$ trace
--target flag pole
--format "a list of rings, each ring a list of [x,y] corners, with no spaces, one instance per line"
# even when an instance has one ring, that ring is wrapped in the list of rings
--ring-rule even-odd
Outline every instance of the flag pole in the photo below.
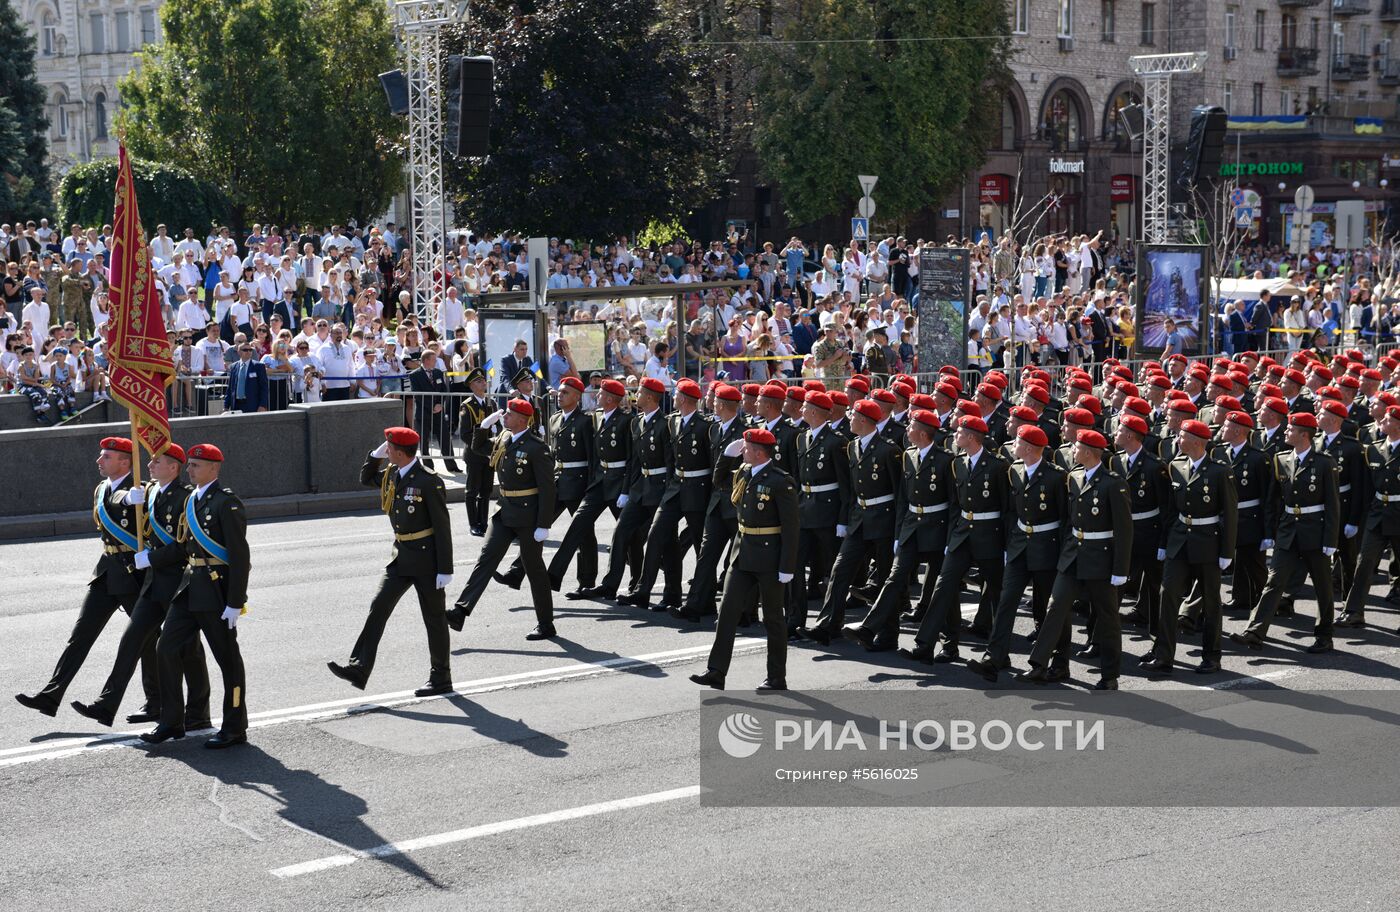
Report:
[[[142,442],[137,433],[137,424],[135,416],[128,409],[129,415],[131,440],[133,444],[132,477],[132,489],[140,489],[142,484],[140,463],[142,454]],[[142,502],[135,507],[137,550],[144,550],[144,529],[143,516],[145,504],[144,496]]]

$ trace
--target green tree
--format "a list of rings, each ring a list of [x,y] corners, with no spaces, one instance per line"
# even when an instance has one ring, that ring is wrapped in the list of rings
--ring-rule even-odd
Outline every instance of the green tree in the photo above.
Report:
[[[446,159],[446,184],[461,223],[489,229],[515,229],[530,234],[595,238],[634,233],[652,221],[680,218],[711,199],[728,167],[728,155],[705,100],[711,88],[705,54],[686,41],[679,19],[662,14],[655,0],[492,0],[473,5],[472,21],[450,33],[444,42],[445,53],[488,54],[495,59],[495,103],[492,116],[490,157],[483,161]]]
[[[228,221],[230,209],[229,201],[217,187],[178,167],[132,159],[132,170],[143,227],[149,236],[154,235],[157,224],[167,224],[173,237],[179,237],[183,227],[192,227],[202,239],[210,224],[222,224]],[[118,162],[114,156],[75,166],[60,181],[58,191],[58,224],[100,225],[113,219]]]
[[[231,200],[233,220],[240,227],[253,218],[275,222],[364,220],[382,212],[401,185],[401,166],[390,149],[398,127],[379,94],[376,72],[392,58],[392,36],[387,9],[380,0],[191,0],[161,7],[165,42],[142,53],[141,65],[120,83],[125,110],[119,115],[131,151],[142,158],[172,163],[221,188]]]
[[[855,175],[866,173],[880,176],[877,196],[881,217],[904,217],[938,201],[980,163],[998,122],[1000,94],[993,88],[1007,78],[1005,63],[1009,47],[1005,0],[822,0],[804,5],[776,43],[759,57],[753,136],[762,169],[781,189],[785,207],[793,221],[807,222],[847,211],[858,196]]]
[[[0,3],[0,80],[0,101],[9,109],[11,137],[8,148],[0,148],[0,181],[6,185],[0,192],[0,219],[8,221],[52,216],[52,189],[47,161],[48,149],[47,131],[49,124],[44,114],[45,91],[37,80],[35,72],[35,41],[18,18],[14,3]]]

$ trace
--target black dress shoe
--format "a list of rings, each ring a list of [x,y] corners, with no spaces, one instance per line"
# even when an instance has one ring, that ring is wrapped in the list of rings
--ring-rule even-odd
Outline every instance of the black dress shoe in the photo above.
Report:
[[[185,731],[189,732],[205,730],[212,728],[212,720],[206,716],[205,718],[193,720],[187,719],[184,724]]]
[[[57,706],[37,697],[21,693],[15,695],[15,699],[23,706],[37,711],[47,716],[54,717],[57,713]]]
[[[1153,661],[1144,665],[1143,669],[1146,673],[1154,675],[1171,675],[1174,670],[1174,661],[1158,658]]]
[[[1103,677],[1095,684],[1094,689],[1102,691],[1111,690],[1117,691],[1119,688],[1118,678],[1114,677]]]
[[[877,639],[872,646],[868,647],[867,651],[871,653],[878,653],[894,651],[897,647],[897,642],[893,641],[882,641]]]
[[[1100,647],[1096,644],[1091,643],[1078,651],[1077,656],[1083,659],[1089,659],[1101,657],[1101,652]]]
[[[1139,657],[1138,662],[1139,665],[1147,665],[1157,660],[1154,652],[1150,651],[1149,652]]]
[[[454,631],[459,632],[463,630],[467,612],[458,606],[456,606],[446,612],[446,620],[450,628]]]
[[[770,679],[764,680],[756,689],[758,692],[773,691],[788,691],[787,683],[782,679]]]
[[[804,630],[801,626],[790,625],[787,629],[787,637],[790,642],[799,642],[807,639]]]
[[[327,662],[327,667],[334,676],[346,681],[358,689],[364,690],[367,682],[364,676],[352,668],[346,666],[342,666],[334,662]]]
[[[1070,679],[1070,673],[1067,667],[1055,665],[1051,665],[1046,672],[1045,680],[1050,683],[1065,681]]]
[[[430,681],[414,691],[414,696],[421,698],[441,695],[453,692],[453,687],[451,682],[434,683]]]
[[[898,651],[899,655],[912,660],[926,664],[932,664],[934,661],[934,654],[931,646],[922,644],[918,644],[912,648],[900,648]]]
[[[601,586],[580,587],[575,593],[566,594],[566,598],[577,600],[605,600],[609,601],[618,599],[616,590]]]
[[[1306,652],[1312,654],[1318,654],[1327,653],[1333,651],[1333,642],[1331,638],[1320,638],[1306,648]]]
[[[823,627],[817,626],[813,627],[803,628],[802,632],[806,637],[823,646],[829,645],[831,641],[831,633]]]
[[[537,625],[531,632],[526,635],[527,641],[538,641],[552,639],[557,636],[556,629],[552,626]]]
[[[1039,627],[1037,626],[1025,635],[1027,642],[1034,643],[1038,637],[1040,632]]]
[[[1041,685],[1049,682],[1049,674],[1048,669],[1032,666],[1015,674],[1015,679],[1019,682],[1027,682]]]
[[[492,577],[495,581],[512,589],[519,590],[523,574],[493,572]]]
[[[629,593],[616,597],[615,601],[619,605],[633,607],[646,607],[649,600],[636,593]]]
[[[1247,630],[1243,632],[1233,632],[1228,634],[1228,638],[1233,642],[1243,645],[1251,649],[1258,650],[1262,648],[1264,644],[1264,640],[1257,634],[1251,631]]]
[[[587,593],[591,587],[580,587],[564,594],[565,600],[585,600],[591,597]]]
[[[1146,625],[1148,619],[1144,613],[1139,611],[1131,611],[1121,615],[1121,622],[1126,625],[1141,626]]]
[[[868,651],[873,650],[875,646],[875,642],[873,633],[860,624],[844,625],[841,630],[843,636],[847,639],[862,646]]]
[[[1276,610],[1276,616],[1281,617],[1290,617],[1295,616],[1296,612],[1293,599],[1282,599]]]
[[[248,743],[246,733],[230,734],[221,731],[205,741],[203,746],[207,749],[216,750],[225,749],[236,745]]]
[[[151,731],[140,734],[140,740],[150,744],[158,744],[171,739],[182,739],[186,733],[184,728],[169,726],[161,724]]]
[[[967,668],[980,676],[989,683],[996,683],[998,679],[999,671],[998,667],[989,660],[983,659],[976,659],[969,661]]]
[[[1366,625],[1364,614],[1360,613],[1346,613],[1335,621],[1334,627],[1341,628],[1364,628]]]
[[[95,704],[86,704],[75,700],[70,703],[71,708],[81,715],[106,727],[111,727],[114,721],[114,713],[107,712],[101,709]]]
[[[481,527],[474,527],[469,530],[471,535],[475,537],[484,537],[486,533],[486,529]]]
[[[1203,675],[1216,673],[1220,672],[1221,668],[1219,661],[1211,659],[1205,659],[1194,669],[1194,673]]]
[[[701,674],[691,675],[690,680],[697,684],[710,687],[717,690],[724,690],[724,686],[725,680],[724,676],[712,670],[707,669],[705,673]]]
[[[980,639],[988,639],[991,632],[989,628],[977,625],[967,625],[961,633],[965,636]]]
[[[948,664],[958,661],[960,657],[960,653],[958,647],[954,646],[944,646],[940,650],[931,660],[937,664]]]
[[[667,607],[667,612],[674,618],[692,623],[698,623],[701,619],[700,615],[691,612],[685,609],[679,608],[675,606]]]
[[[141,724],[149,722],[158,722],[160,719],[160,710],[147,707],[137,712],[129,714],[126,718],[126,722],[130,724]],[[76,710],[76,703],[74,707]]]
[[[852,600],[860,602],[867,605],[872,604],[878,595],[878,591],[873,591],[868,587],[863,587],[850,590],[849,596]]]

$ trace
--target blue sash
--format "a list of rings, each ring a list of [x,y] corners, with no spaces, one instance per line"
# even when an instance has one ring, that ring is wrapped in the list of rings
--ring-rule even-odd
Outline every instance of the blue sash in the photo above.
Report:
[[[157,486],[152,486],[148,493],[147,500],[147,514],[150,519],[150,526],[162,545],[170,545],[176,540],[155,517],[155,503],[158,491]]]
[[[198,523],[195,505],[196,495],[192,492],[186,501],[185,510],[185,517],[187,526],[190,533],[202,549],[211,556],[225,563],[229,561],[229,554],[226,548],[214,540],[202,528]]]
[[[98,498],[97,515],[102,528],[110,535],[120,543],[133,551],[137,550],[137,539],[135,535],[120,526],[108,513],[106,499],[110,489],[110,481],[104,481],[102,491]]]

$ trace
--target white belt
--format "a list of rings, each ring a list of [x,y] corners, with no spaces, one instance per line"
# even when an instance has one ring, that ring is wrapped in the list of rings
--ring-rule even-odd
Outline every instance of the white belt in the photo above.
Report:
[[[1285,505],[1284,509],[1286,513],[1296,516],[1320,513],[1326,509],[1326,506],[1320,504],[1305,507],[1291,506]]]
[[[1389,494],[1381,492],[1375,492],[1374,495],[1376,500],[1377,500],[1384,504],[1390,504],[1393,500],[1400,503],[1400,494]]]
[[[1131,514],[1131,519],[1137,521],[1150,519],[1160,515],[1160,508],[1154,508],[1152,510]]]
[[[925,506],[910,504],[909,507],[910,512],[919,515],[931,514],[945,511],[950,507],[950,503],[946,502],[945,503]]]
[[[1108,540],[1113,538],[1115,534],[1112,530],[1095,532],[1087,532],[1074,528],[1073,533],[1076,539],[1080,541],[1101,540]]]
[[[1178,518],[1182,523],[1188,527],[1203,526],[1213,525],[1219,523],[1221,518],[1219,515],[1204,517],[1194,517],[1187,515],[1179,515]]]
[[[1353,485],[1347,484],[1348,485],[1343,485],[1338,488],[1338,494],[1351,492],[1352,486]]]
[[[1237,509],[1245,509],[1260,506],[1261,502],[1261,499],[1250,499],[1252,500],[1241,501],[1237,503]]]
[[[701,469],[697,470],[676,470],[676,476],[683,479],[696,478],[708,478],[712,476],[712,471],[707,469]]]
[[[666,474],[669,470],[663,466],[659,468],[643,468],[640,472],[645,476],[657,476]]]
[[[586,469],[589,464],[587,461],[571,461],[558,463],[561,469]]]
[[[1001,512],[997,511],[977,513],[973,512],[963,511],[961,514],[962,518],[969,521],[989,521],[1001,518]]]
[[[1053,522],[1033,525],[1021,523],[1018,524],[1021,530],[1027,534],[1034,534],[1042,532],[1051,531],[1060,528],[1062,521],[1055,521]]]
[[[864,498],[857,498],[859,505],[863,508],[880,505],[894,501],[894,495],[890,494],[868,499]]]
[[[601,467],[607,470],[626,468],[627,464],[627,461],[618,461],[610,462],[604,461],[600,463]]]
[[[801,489],[803,493],[821,493],[838,490],[840,485],[837,483],[825,483],[827,484],[809,485],[801,485]]]

